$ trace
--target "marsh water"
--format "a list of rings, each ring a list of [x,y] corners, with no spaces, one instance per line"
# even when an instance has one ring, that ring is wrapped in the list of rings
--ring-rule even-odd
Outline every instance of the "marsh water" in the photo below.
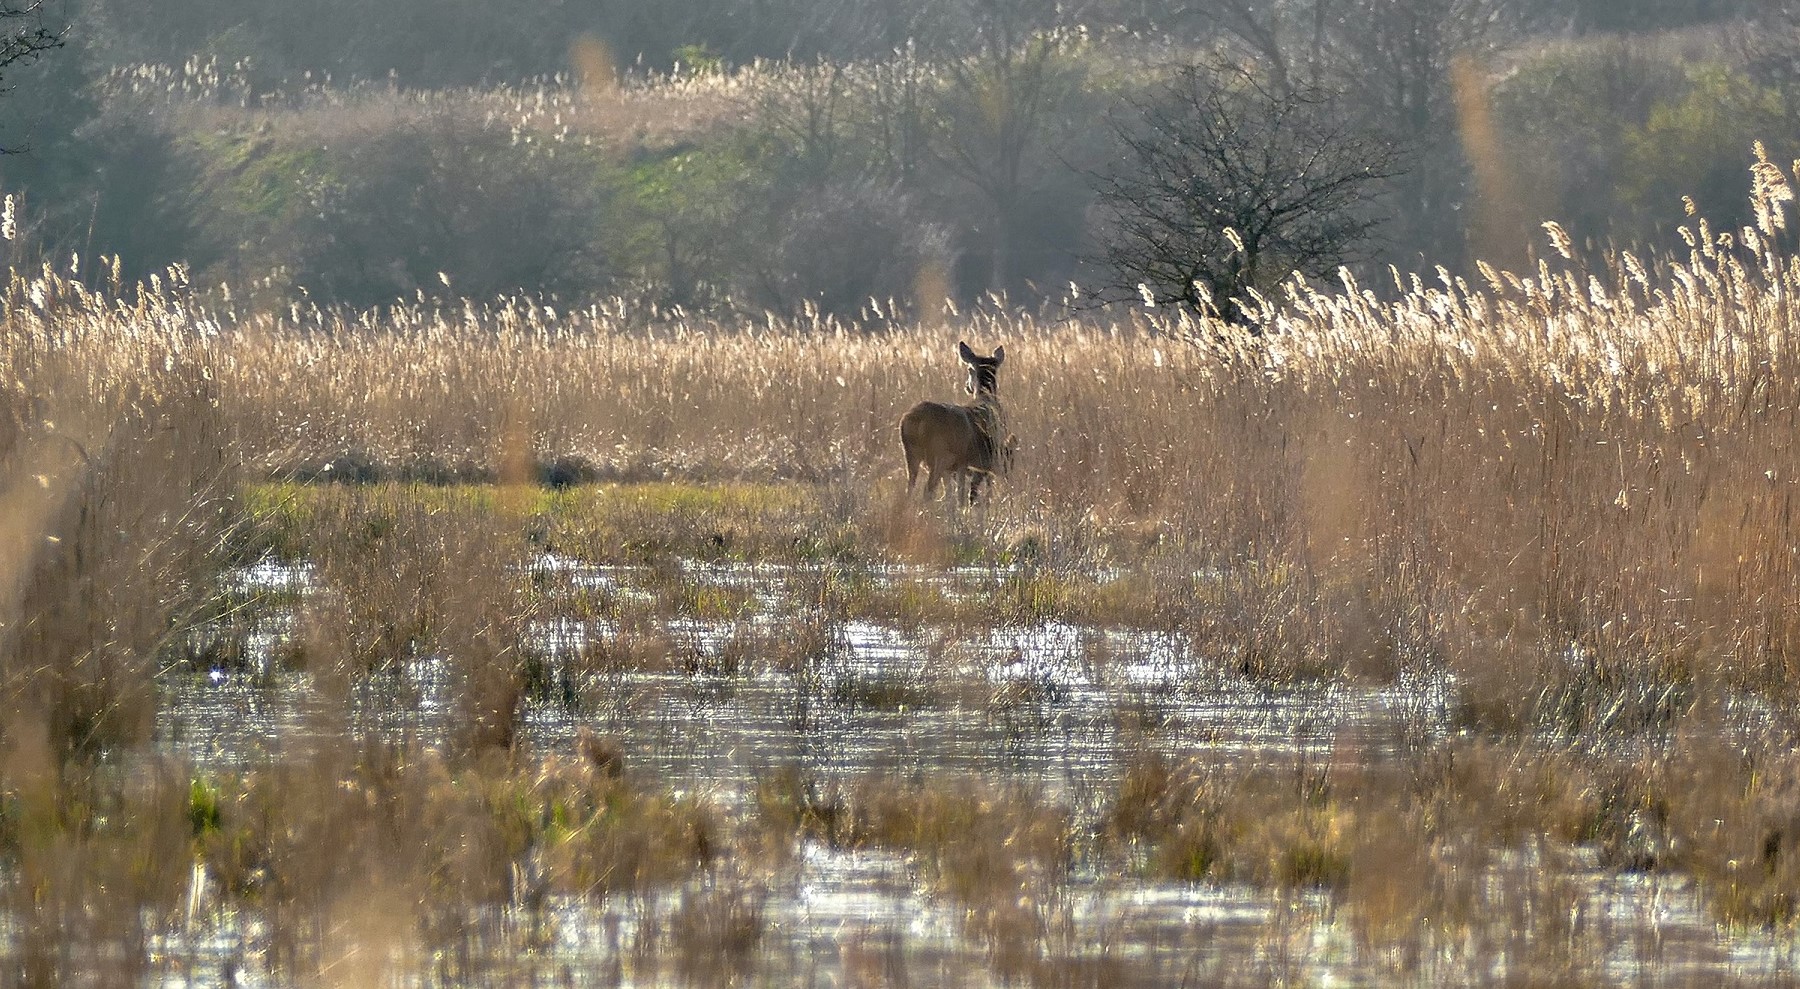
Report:
[[[787,771],[818,785],[884,778],[900,783],[957,778],[1029,791],[1091,819],[1115,788],[1128,756],[1151,748],[1177,761],[1209,764],[1382,763],[1455,728],[1445,678],[1421,672],[1383,690],[1310,682],[1273,685],[1238,675],[1175,634],[1050,622],[970,628],[846,619],[827,627],[823,659],[800,669],[757,661],[756,647],[798,632],[787,568],[686,564],[683,580],[748,592],[749,612],[724,620],[671,616],[657,632],[663,663],[596,665],[586,661],[593,646],[621,635],[611,619],[542,618],[528,629],[541,669],[522,716],[519,742],[539,752],[568,752],[583,730],[612,740],[633,777],[748,815],[758,782]],[[1400,973],[1418,984],[1503,984],[1541,976],[1542,957],[1563,958],[1571,983],[1635,985],[1790,984],[1798,961],[1787,938],[1718,928],[1689,881],[1673,874],[1611,872],[1580,863],[1566,874],[1565,917],[1550,925],[1497,915],[1458,943],[1418,959],[1368,958],[1322,892],[1277,893],[1229,883],[1163,883],[1083,865],[1032,909],[1044,927],[1039,944],[1081,985],[1386,985]],[[647,960],[647,924],[701,895],[760,922],[755,982],[774,985],[1000,985],[955,901],[936,894],[905,854],[804,843],[776,881],[611,900],[548,897],[470,918],[472,948],[454,967],[420,965],[422,983],[653,985],[707,982],[707,978]],[[199,764],[226,768],[299,758],[346,730],[342,703],[328,703],[306,675],[274,660],[293,627],[292,609],[273,608],[245,630],[247,663],[166,671],[158,744]],[[443,745],[456,719],[446,659],[428,655],[370,677],[349,703],[352,730]],[[258,929],[251,919],[192,924],[162,945],[158,984],[259,984]],[[543,556],[531,577],[569,588],[638,595],[644,572]],[[232,575],[237,591],[299,601],[312,585],[305,565],[264,563]],[[1493,890],[1528,883],[1546,865],[1527,849],[1484,867]],[[1533,957],[1532,976],[1507,970],[1509,957]],[[899,568],[875,579],[918,578]]]

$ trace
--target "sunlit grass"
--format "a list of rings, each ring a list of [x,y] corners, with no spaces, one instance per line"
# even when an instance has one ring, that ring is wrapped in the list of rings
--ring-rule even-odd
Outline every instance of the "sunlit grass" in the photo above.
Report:
[[[901,856],[921,897],[956,904],[959,930],[1000,980],[1047,977],[1079,882],[1177,883],[1256,890],[1311,924],[1347,924],[1360,964],[1479,983],[1483,973],[1605,973],[1581,932],[1581,883],[1594,874],[1682,875],[1731,929],[1792,932],[1800,591],[1794,499],[1800,384],[1791,355],[1799,274],[1765,230],[1698,231],[1689,256],[1594,273],[1548,262],[1527,277],[1486,271],[1481,285],[1397,278],[1392,297],[1296,285],[1262,311],[1263,338],[1155,310],[1094,313],[1059,324],[988,312],[852,334],[826,320],[729,324],[519,301],[350,313],[294,309],[222,320],[164,285],[124,302],[54,271],[10,285],[0,335],[0,911],[23,920],[10,949],[36,984],[72,982],[75,956],[133,959],[119,979],[140,980],[151,949],[145,917],[176,917],[181,899],[258,916],[271,973],[306,980],[355,950],[344,935],[378,912],[400,918],[364,956],[408,959],[475,945],[471,917],[567,897],[653,902],[690,961],[719,946],[740,972],[768,944],[763,899],[803,843]],[[979,779],[926,771],[848,778],[799,767],[741,794],[670,792],[585,721],[604,708],[629,742],[637,702],[659,690],[702,708],[753,684],[775,695],[782,734],[826,749],[821,709],[840,719],[989,718],[1021,739],[1058,730],[1072,701],[1065,684],[1004,669],[1034,661],[994,632],[1057,627],[1153,633],[1185,658],[1071,747],[1104,770],[1064,781]],[[1008,345],[1000,392],[1023,449],[990,504],[908,502],[894,423],[911,401],[956,397],[956,338]],[[1276,705],[1307,688],[1377,690],[1403,707],[1390,734],[1265,760],[1168,759],[1157,697],[1190,698],[1225,680]],[[233,676],[258,640],[303,684],[308,747],[233,770],[199,770],[155,748],[168,671]],[[867,635],[896,630],[925,673],[852,669],[847,642],[855,622]],[[261,595],[231,589],[232,569],[269,558],[305,564],[304,585]],[[443,729],[371,730],[375,698],[427,698]],[[564,728],[559,752],[536,751],[535,717]],[[1096,645],[1071,660],[1103,679],[1109,657]]]
[[[333,484],[283,482],[248,485],[242,501],[254,523],[253,547],[282,559],[301,560],[316,554],[322,541],[347,537],[343,525],[353,525],[366,535],[385,531],[398,510],[475,520],[501,526],[534,546],[591,563],[641,562],[665,556],[705,560],[806,559],[851,543],[853,534],[823,517],[818,493],[805,483],[773,484],[662,481],[584,485],[560,490],[533,485],[431,485],[415,483]]]

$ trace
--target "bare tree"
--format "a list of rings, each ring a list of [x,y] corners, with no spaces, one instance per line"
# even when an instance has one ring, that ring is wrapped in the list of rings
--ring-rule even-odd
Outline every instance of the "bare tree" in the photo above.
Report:
[[[1478,66],[1518,17],[1519,0],[1338,0],[1328,53],[1328,77],[1375,132],[1406,149],[1406,167],[1389,186],[1396,223],[1392,234],[1425,261],[1458,265],[1467,246],[1463,207],[1472,195],[1468,154],[1480,152],[1463,146],[1464,133],[1455,94],[1452,67],[1457,58]]]
[[[42,53],[62,46],[61,32],[46,26],[43,15],[45,0],[31,0],[23,4],[15,0],[0,0],[0,81],[4,81],[4,71],[15,65],[35,61]],[[0,146],[0,154],[13,153],[19,149]],[[11,87],[0,86],[0,93]]]
[[[0,3],[0,70],[17,63],[34,59],[44,52],[62,46],[61,34],[45,26],[43,18],[44,0],[36,0],[23,4],[8,0]]]
[[[949,81],[934,108],[939,122],[933,152],[944,169],[976,190],[986,216],[982,217],[989,262],[987,283],[991,289],[1005,293],[1017,287],[1014,266],[1019,227],[1024,222],[1029,200],[1054,159],[1050,152],[1052,120],[1081,90],[1078,67],[1066,57],[1060,40],[1042,26],[1055,6],[1040,0],[983,0],[972,5],[974,46],[969,54],[948,59],[944,66]]]
[[[1452,64],[1460,58],[1477,67],[1506,38],[1522,28],[1548,0],[1184,0],[1178,5],[1197,24],[1230,40],[1232,49],[1256,63],[1266,85],[1275,91],[1322,87],[1339,92],[1339,105],[1356,119],[1365,131],[1402,150],[1405,159],[1384,192],[1392,214],[1389,240],[1416,264],[1420,258],[1456,265],[1465,247],[1462,206],[1472,194],[1453,81]]]
[[[1266,290],[1295,271],[1321,276],[1354,259],[1377,218],[1371,205],[1381,181],[1390,176],[1395,155],[1388,147],[1362,136],[1344,117],[1330,92],[1306,87],[1278,89],[1236,63],[1182,68],[1154,97],[1114,124],[1123,153],[1118,168],[1098,177],[1096,194],[1103,211],[1102,244],[1106,296],[1116,300],[1141,294],[1158,303],[1184,304],[1233,318],[1231,303],[1252,289]]]
[[[1286,90],[1296,76],[1308,86],[1321,86],[1325,46],[1341,0],[1195,0],[1181,5],[1187,15],[1207,30],[1231,39],[1262,66],[1270,87],[1278,91]]]

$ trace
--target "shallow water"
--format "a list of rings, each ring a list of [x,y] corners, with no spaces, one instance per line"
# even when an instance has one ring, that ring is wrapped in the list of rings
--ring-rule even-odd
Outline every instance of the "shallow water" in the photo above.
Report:
[[[1232,885],[1154,884],[1090,876],[1073,880],[1038,902],[1020,902],[1040,931],[1024,961],[1055,970],[1066,984],[1149,989],[1174,985],[1467,986],[1495,985],[1788,986],[1800,981],[1800,953],[1765,934],[1723,938],[1705,918],[1690,883],[1676,877],[1578,872],[1569,876],[1566,925],[1533,932],[1502,910],[1422,958],[1358,948],[1353,928],[1320,894],[1280,895]],[[878,851],[839,852],[809,842],[779,878],[748,876],[646,898],[549,897],[534,909],[483,909],[462,921],[454,945],[425,952],[416,945],[396,945],[357,962],[392,985],[599,985],[629,987],[736,984],[778,986],[995,986],[1009,984],[996,970],[995,947],[966,937],[962,911],[924,886],[906,856]],[[253,917],[198,915],[174,933],[159,933],[140,984],[171,987],[284,985],[266,972],[266,932]],[[686,952],[669,934],[680,918],[710,911],[720,917],[755,918],[754,951],[735,959]],[[1490,883],[1529,883],[1534,862],[1515,860],[1493,867]],[[15,933],[0,925],[0,959]]]
[[[795,619],[791,572],[779,568],[685,566],[680,579],[751,590],[756,613],[733,623],[679,617],[662,623],[670,662],[588,669],[582,650],[621,635],[609,621],[558,617],[533,624],[529,634],[556,683],[525,706],[521,740],[538,750],[568,750],[580,728],[616,738],[631,773],[729,808],[743,806],[759,779],[795,769],[810,781],[969,779],[1020,786],[1081,814],[1092,812],[1116,785],[1124,764],[1146,749],[1219,765],[1277,765],[1303,760],[1381,764],[1450,729],[1448,683],[1423,674],[1381,690],[1318,682],[1273,686],[1234,675],[1175,635],[1054,623],[1002,628],[899,627],[859,618],[828,626],[823,651],[797,669],[764,661],[757,648],[780,640]],[[1160,884],[1081,870],[1030,908],[1041,958],[1083,984],[1130,986],[1241,984],[1388,985],[1576,981],[1624,985],[1791,984],[1792,943],[1763,934],[1726,935],[1714,926],[1689,882],[1674,877],[1581,871],[1566,875],[1566,945],[1522,941],[1506,916],[1487,918],[1429,957],[1399,960],[1362,945],[1322,894],[1277,894],[1234,885]],[[807,842],[793,867],[725,889],[690,889],[644,900],[549,899],[534,910],[502,910],[470,920],[463,984],[704,985],[719,977],[642,948],[644,938],[676,912],[730,896],[720,907],[756,916],[762,932],[748,971],[728,973],[767,985],[998,985],[999,948],[970,939],[961,910],[932,892],[905,855],[831,849]],[[259,661],[237,669],[171,671],[158,727],[160,744],[201,764],[234,765],[307,756],[314,746],[370,729],[441,745],[452,730],[448,660],[431,655],[364,680],[347,697],[329,698],[303,674],[279,668],[268,656],[291,628],[277,613],[248,632]],[[158,985],[218,984],[227,965],[242,985],[261,984],[255,922],[237,919],[221,928],[194,927],[165,943]],[[644,572],[545,557],[540,568],[571,587],[649,601]],[[232,576],[237,591],[304,595],[311,584],[306,568],[263,564]],[[1507,860],[1485,880],[1496,888],[1533,882],[1541,862]],[[1564,958],[1563,972],[1509,971],[1509,959]],[[954,577],[965,585],[991,577],[980,572]],[[875,580],[912,577],[896,567]],[[422,974],[403,982],[445,982]]]
[[[650,668],[580,671],[580,649],[619,634],[609,623],[561,617],[537,622],[531,636],[559,678],[555,697],[534,699],[523,712],[523,738],[537,748],[566,749],[581,726],[617,736],[632,767],[683,790],[732,797],[777,768],[794,767],[824,777],[956,775],[1031,783],[1060,798],[1115,779],[1121,753],[1151,747],[1176,758],[1260,762],[1303,756],[1377,758],[1414,739],[1445,730],[1445,684],[1425,680],[1380,690],[1308,682],[1277,688],[1224,673],[1176,637],[1134,630],[1051,623],[1019,628],[905,630],[858,618],[830,628],[828,653],[802,670],[779,670],[757,660],[756,644],[783,636],[782,596],[769,589],[758,613],[738,622],[669,618],[661,630],[680,660]],[[197,761],[235,761],[304,750],[311,736],[374,723],[441,741],[454,714],[443,703],[448,673],[441,657],[427,657],[359,684],[347,707],[326,702],[303,675],[262,663],[245,670],[209,670],[169,676],[158,734],[161,741]],[[263,564],[233,578],[241,591],[305,589],[306,570]],[[629,590],[631,571],[575,565],[555,558],[545,563],[577,586]],[[786,575],[773,567],[720,567],[721,584],[779,587]],[[278,615],[252,631],[252,647],[263,654],[288,631]],[[752,629],[751,655],[725,662],[724,654],[742,629]]]

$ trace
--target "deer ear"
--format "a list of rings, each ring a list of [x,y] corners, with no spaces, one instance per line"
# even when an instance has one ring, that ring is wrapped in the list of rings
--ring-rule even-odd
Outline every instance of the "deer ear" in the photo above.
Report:
[[[1004,346],[999,344],[995,350],[992,358],[995,366],[997,367],[1004,362],[1005,355]]]
[[[972,363],[976,362],[977,356],[967,344],[965,341],[959,341],[959,352],[961,357],[965,362]]]

